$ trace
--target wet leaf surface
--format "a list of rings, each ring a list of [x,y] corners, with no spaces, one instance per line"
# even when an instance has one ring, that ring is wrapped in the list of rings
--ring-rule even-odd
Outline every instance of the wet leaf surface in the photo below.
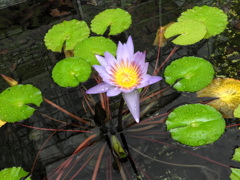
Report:
[[[60,86],[63,87],[75,87],[79,85],[80,83],[85,81],[88,80],[89,77],[92,71],[91,72],[91,67],[89,63],[84,60],[80,59],[82,58],[73,57],[69,57],[71,58],[66,58],[58,62],[53,69],[52,73],[52,77],[55,82]]]
[[[119,8],[115,9],[108,9],[102,12],[95,16],[93,20],[91,22],[91,30],[94,32],[99,35],[103,35],[104,33],[110,25],[110,30],[109,35],[115,35],[120,33],[127,29],[128,29],[132,22],[131,16],[128,12],[123,10]]]
[[[35,109],[27,105],[30,104],[34,104],[38,106],[40,106],[41,103],[43,99],[42,100],[42,95],[40,90],[35,87],[31,85],[27,84],[28,85],[16,85],[12,87],[10,87],[3,91],[0,95],[0,119],[7,122],[14,122],[26,119],[32,115],[34,113]]]
[[[188,105],[184,105],[177,108],[172,112],[170,113],[166,122],[167,126],[167,130],[169,130],[173,139],[187,145],[192,146],[200,146],[212,143],[220,138],[220,136],[224,133],[225,129],[225,121],[220,113],[212,107],[207,105],[197,104],[190,104]]]
[[[171,85],[175,84],[176,83],[173,87],[179,91],[185,91],[192,92],[197,91],[205,87],[211,82],[213,78],[214,72],[212,65],[207,61],[202,58],[191,56],[193,57],[183,57],[182,59],[178,59],[174,61],[166,68],[164,73],[165,81]]]

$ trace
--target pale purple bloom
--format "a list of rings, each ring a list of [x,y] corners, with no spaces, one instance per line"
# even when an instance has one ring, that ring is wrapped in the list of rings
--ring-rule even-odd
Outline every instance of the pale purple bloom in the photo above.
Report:
[[[134,49],[133,42],[131,36],[129,36],[127,43],[123,44],[119,42],[117,50],[116,58],[108,52],[103,53],[105,57],[95,55],[101,65],[92,65],[95,69],[103,79],[103,82],[93,87],[86,91],[87,94],[95,94],[102,93],[106,92],[108,97],[119,95],[121,93],[128,107],[136,122],[139,122],[139,113],[140,115],[139,108],[140,110],[139,103],[139,93],[138,89],[152,84],[157,82],[161,80],[162,78],[158,76],[152,76],[147,74],[148,66],[148,62],[145,62],[145,58],[146,54],[138,51],[134,55]]]

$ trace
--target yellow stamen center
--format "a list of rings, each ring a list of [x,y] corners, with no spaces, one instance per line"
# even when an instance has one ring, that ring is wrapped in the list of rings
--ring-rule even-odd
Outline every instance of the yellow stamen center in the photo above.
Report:
[[[115,71],[115,81],[116,85],[120,86],[124,88],[132,88],[132,87],[137,85],[139,81],[139,74],[136,66],[131,64],[132,65],[122,65],[118,66],[116,70]]]

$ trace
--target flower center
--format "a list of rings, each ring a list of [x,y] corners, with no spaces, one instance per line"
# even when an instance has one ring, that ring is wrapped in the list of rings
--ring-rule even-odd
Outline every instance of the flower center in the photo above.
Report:
[[[115,72],[115,81],[116,85],[120,86],[124,88],[132,88],[134,86],[138,85],[139,79],[139,72],[137,66],[133,64],[127,65],[121,64],[123,65],[118,66]]]

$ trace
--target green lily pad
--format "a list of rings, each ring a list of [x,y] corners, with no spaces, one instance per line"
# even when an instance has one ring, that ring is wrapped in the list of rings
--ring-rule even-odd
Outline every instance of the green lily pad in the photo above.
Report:
[[[89,37],[90,31],[87,24],[83,21],[79,21],[75,19],[74,19],[70,21],[63,21],[62,23],[54,25],[46,34],[44,38],[45,44],[47,48],[55,52],[61,52],[64,43],[65,41],[65,50],[73,50],[76,44],[80,42],[84,39]]]
[[[107,51],[113,55],[115,56],[116,54],[117,47],[115,43],[111,40],[107,38],[101,37],[91,37],[89,38],[84,40],[80,43],[74,48],[74,55],[75,57],[79,57],[85,60],[91,64],[91,65],[98,64],[100,64],[99,63],[95,56],[97,53],[97,55],[101,55],[103,56],[106,51]]]
[[[230,168],[232,172],[230,176],[231,180],[239,180],[240,178],[240,169],[236,168]]]
[[[201,7],[199,7],[197,6],[192,9],[189,9],[181,14],[182,15],[178,18],[178,22],[187,21],[192,20],[199,21],[205,24],[207,29],[207,32],[204,38],[209,38],[212,36],[219,34],[224,31],[225,28],[228,23],[227,16],[222,10],[216,7],[210,7],[205,5]]]
[[[118,8],[116,9],[108,9],[102,12],[95,16],[93,20],[91,22],[91,30],[97,34],[102,36],[107,29],[109,25],[110,26],[110,30],[109,35],[115,35],[120,33],[127,29],[128,29],[132,22],[131,17],[131,15],[126,11]]]
[[[182,143],[191,146],[200,146],[212,143],[220,138],[220,136],[224,133],[225,129],[225,121],[222,116],[217,110],[212,107],[207,105],[197,104],[187,104],[189,105],[184,105],[177,108],[172,112],[170,113],[166,122],[167,128],[170,132],[173,139]]]
[[[41,102],[43,101],[41,91],[35,87],[31,85],[27,84],[28,85],[17,85],[10,87],[3,91],[0,95],[0,119],[7,122],[14,122],[29,118],[34,112],[36,110],[26,104],[34,104],[38,106],[40,106]]]
[[[232,159],[233,160],[240,162],[240,147],[239,147],[235,149],[235,152]]]
[[[193,44],[203,39],[205,36],[207,32],[206,26],[202,22],[198,21],[189,20],[187,21],[177,22],[173,24],[167,28],[165,33],[164,34],[165,37],[168,38],[178,35],[180,35],[172,41],[174,44],[183,45],[188,45]]]
[[[89,63],[82,59],[77,57],[68,57],[70,58],[66,58],[58,62],[53,69],[52,73],[52,77],[55,82],[60,86],[63,87],[74,87],[78,86],[81,82],[87,81],[91,73],[91,66]]]
[[[191,56],[193,57],[183,57],[182,59],[178,59],[172,62],[165,70],[164,74],[165,80],[168,84],[172,85],[178,80],[179,80],[173,87],[179,91],[185,91],[192,92],[200,90],[208,85],[212,80],[214,75],[214,71],[212,66],[209,62],[202,58]]]
[[[20,180],[22,178],[27,176],[28,174],[28,172],[24,171],[23,168],[19,167],[12,167],[10,168],[6,168],[0,171],[0,179],[3,180]],[[25,180],[31,180],[31,178],[29,177]]]
[[[240,118],[240,105],[238,105],[238,106],[234,111],[234,117],[239,118]]]

